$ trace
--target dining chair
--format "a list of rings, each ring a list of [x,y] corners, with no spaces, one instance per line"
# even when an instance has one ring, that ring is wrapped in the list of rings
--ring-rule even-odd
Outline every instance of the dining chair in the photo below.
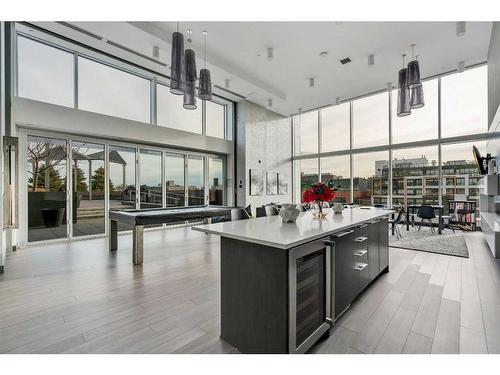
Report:
[[[388,221],[390,225],[389,230],[393,225],[397,240],[398,239],[402,239],[402,235],[400,229],[398,225],[403,223],[403,216],[405,215],[405,211],[404,207],[402,207],[398,210],[397,217],[394,219],[389,219]]]
[[[250,219],[250,217],[245,209],[241,208],[232,208],[231,211],[231,221],[235,221],[240,220]]]
[[[273,205],[266,205],[265,208],[266,216],[272,216],[279,215],[279,212],[277,208]]]
[[[266,215],[266,211],[264,207],[256,207],[256,216],[257,218],[261,217],[265,217]]]
[[[436,218],[436,216],[434,210],[432,206],[424,205],[419,208],[417,215],[421,220],[419,224],[418,232],[419,230],[420,232],[421,227],[424,222],[427,222],[429,225],[432,233],[434,233],[434,228],[433,226],[432,219]]]

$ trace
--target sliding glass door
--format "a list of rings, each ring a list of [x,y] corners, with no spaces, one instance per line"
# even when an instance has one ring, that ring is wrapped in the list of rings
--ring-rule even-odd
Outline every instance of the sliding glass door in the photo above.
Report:
[[[221,158],[213,157],[209,157],[208,160],[209,189],[209,205],[224,205],[224,187],[225,183],[224,176],[224,160]]]
[[[140,158],[139,162],[140,168],[140,208],[160,208],[163,206],[162,201],[162,155],[161,151],[142,149],[140,151]]]
[[[104,159],[104,145],[84,142],[72,142],[72,152],[71,156],[72,164],[72,185],[73,189],[72,200],[72,233],[74,237],[91,235],[105,233],[105,191],[106,177]]]
[[[185,154],[166,153],[165,158],[165,179],[166,201],[166,207],[181,207],[185,206]]]
[[[205,195],[204,172],[204,158],[201,156],[189,155],[187,168],[188,172],[188,183],[187,181],[188,189],[188,206],[197,206],[205,204]]]
[[[27,136],[27,193],[28,202],[27,207],[28,227],[28,242],[67,238],[67,210],[68,206],[67,197],[67,141],[63,139],[33,136]]]
[[[109,209],[113,210],[136,209],[136,149],[131,147],[109,146],[108,160],[109,166]],[[119,222],[118,229],[120,231],[133,229],[132,225]]]

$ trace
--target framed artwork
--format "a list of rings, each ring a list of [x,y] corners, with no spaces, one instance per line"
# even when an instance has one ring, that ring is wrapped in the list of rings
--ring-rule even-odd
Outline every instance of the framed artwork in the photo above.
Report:
[[[274,172],[267,172],[266,175],[267,184],[266,185],[266,194],[269,195],[277,195],[278,193],[278,173]]]
[[[250,183],[249,188],[249,194],[253,196],[257,196],[265,194],[264,193],[264,178],[263,171],[259,169],[250,169],[249,172],[249,179]]]
[[[284,195],[288,194],[288,187],[287,174],[281,173],[279,173],[278,176],[278,195]]]

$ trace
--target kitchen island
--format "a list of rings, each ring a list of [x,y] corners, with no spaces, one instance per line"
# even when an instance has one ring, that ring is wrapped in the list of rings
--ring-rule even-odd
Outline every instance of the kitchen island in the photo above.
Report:
[[[282,223],[280,216],[274,216],[196,226],[191,229],[221,236],[221,338],[244,353],[301,353],[306,351],[321,337],[328,334],[330,328],[361,292],[382,273],[388,271],[388,217],[393,211],[371,207],[345,209],[341,215],[330,213],[323,219],[314,218],[311,212],[301,213],[296,223]]]

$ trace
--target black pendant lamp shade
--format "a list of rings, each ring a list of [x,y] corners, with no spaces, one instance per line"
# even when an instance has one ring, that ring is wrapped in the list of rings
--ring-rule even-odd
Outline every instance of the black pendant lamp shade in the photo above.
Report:
[[[407,84],[407,68],[404,68],[399,71],[398,84],[398,90],[397,113],[397,117],[403,117],[411,114],[410,99],[410,90]]]
[[[211,78],[210,71],[206,68],[207,50],[206,45],[206,41],[207,31],[203,31],[204,45],[204,68],[200,70],[200,78],[198,92],[198,96],[201,100],[210,101],[212,98],[212,93]]]
[[[420,75],[419,64],[418,60],[414,60],[408,63],[408,88],[413,89],[421,85]]]
[[[183,102],[183,106],[184,108],[189,110],[193,110],[197,109],[196,96],[196,81],[186,81],[185,92],[184,91]]]
[[[198,97],[202,100],[206,100],[210,101],[212,98],[212,91],[211,80],[210,71],[207,69],[201,69],[200,72],[200,79],[199,84]]]
[[[411,94],[410,105],[411,109],[415,109],[423,107],[425,104],[424,97],[423,86],[421,83],[421,85],[411,89]]]
[[[196,99],[196,84],[197,76],[196,63],[196,59],[194,50],[190,49],[185,49],[185,89],[183,101],[183,107],[186,109],[193,110],[197,108]]]
[[[185,75],[184,70],[185,66],[184,45],[184,41],[183,34],[179,32],[174,32],[172,35],[171,65],[170,89],[171,93],[178,95],[184,94],[185,86]]]

